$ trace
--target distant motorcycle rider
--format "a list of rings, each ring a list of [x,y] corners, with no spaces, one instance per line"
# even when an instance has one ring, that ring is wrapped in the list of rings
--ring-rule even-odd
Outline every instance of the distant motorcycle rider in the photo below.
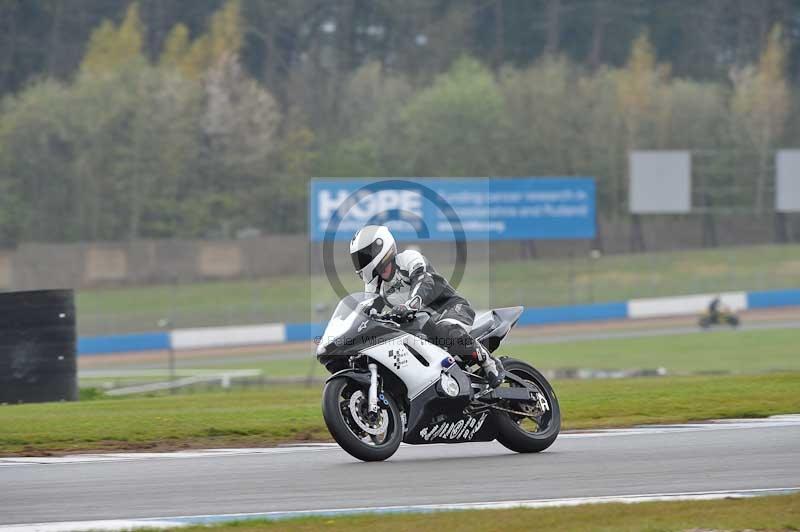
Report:
[[[355,233],[350,243],[350,254],[356,272],[365,284],[365,292],[380,294],[382,306],[389,306],[392,317],[401,322],[410,320],[420,309],[429,312],[431,317],[422,329],[430,341],[466,362],[479,363],[483,369],[490,386],[497,387],[503,382],[504,370],[500,361],[492,357],[486,349],[468,333],[476,315],[467,300],[458,294],[445,278],[438,274],[424,256],[418,251],[408,250],[398,253],[394,237],[386,226],[368,225]]]
[[[718,323],[721,313],[721,300],[720,296],[715,296],[711,301],[708,306],[707,312],[712,323]]]

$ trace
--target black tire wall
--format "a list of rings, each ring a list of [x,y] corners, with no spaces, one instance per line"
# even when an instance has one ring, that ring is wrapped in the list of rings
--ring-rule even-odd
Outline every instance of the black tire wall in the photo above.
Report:
[[[20,292],[0,293],[0,402],[9,404],[54,401],[71,401],[78,399],[76,351],[76,326],[74,296],[72,290],[43,290]]]

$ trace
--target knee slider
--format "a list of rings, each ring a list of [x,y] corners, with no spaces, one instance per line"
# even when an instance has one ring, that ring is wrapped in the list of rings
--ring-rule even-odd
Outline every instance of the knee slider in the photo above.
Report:
[[[457,325],[450,323],[445,323],[441,326],[446,332],[447,336],[450,338],[458,338],[462,336],[465,332],[463,328]]]

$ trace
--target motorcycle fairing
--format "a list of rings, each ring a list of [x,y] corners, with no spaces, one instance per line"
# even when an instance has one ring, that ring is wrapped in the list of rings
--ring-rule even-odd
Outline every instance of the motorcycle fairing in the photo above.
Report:
[[[460,395],[454,398],[445,396],[434,384],[410,403],[410,413],[403,442],[411,444],[456,443],[484,441],[490,441],[496,438],[497,428],[494,417],[488,409],[472,414],[463,413],[470,400],[471,389],[467,388],[465,398]],[[462,382],[455,373],[451,375],[459,380],[459,385],[463,392]],[[462,373],[468,387],[469,379]]]
[[[524,309],[521,305],[514,307],[497,308],[477,316],[470,330],[470,334],[491,352],[495,351],[513,326],[516,324]]]
[[[336,308],[323,333],[319,338],[316,355],[319,362],[323,364],[330,373],[335,373],[348,367],[348,357],[357,353],[365,347],[374,346],[385,342],[404,333],[397,328],[371,319],[365,312],[376,296],[374,294],[356,293],[348,296],[340,301]]]
[[[440,380],[442,369],[441,362],[449,356],[446,351],[421,338],[409,333],[405,333],[390,338],[386,341],[374,346],[359,350],[365,355],[381,364],[403,381],[407,389],[409,400],[413,401],[422,392]]]
[[[364,350],[364,346],[376,346],[390,341],[394,338],[405,335],[402,332],[364,317],[362,321],[356,323],[344,334],[325,344],[320,343],[317,350],[317,358],[332,374],[348,367],[348,357]],[[362,327],[361,332],[358,331],[358,327]]]

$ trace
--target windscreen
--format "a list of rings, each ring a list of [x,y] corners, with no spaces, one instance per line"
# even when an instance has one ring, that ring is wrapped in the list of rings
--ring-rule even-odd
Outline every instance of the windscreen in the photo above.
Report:
[[[362,293],[353,293],[341,300],[335,309],[331,317],[320,341],[320,345],[328,345],[334,341],[349,330],[355,320],[364,317],[363,312],[378,296],[377,294]]]

